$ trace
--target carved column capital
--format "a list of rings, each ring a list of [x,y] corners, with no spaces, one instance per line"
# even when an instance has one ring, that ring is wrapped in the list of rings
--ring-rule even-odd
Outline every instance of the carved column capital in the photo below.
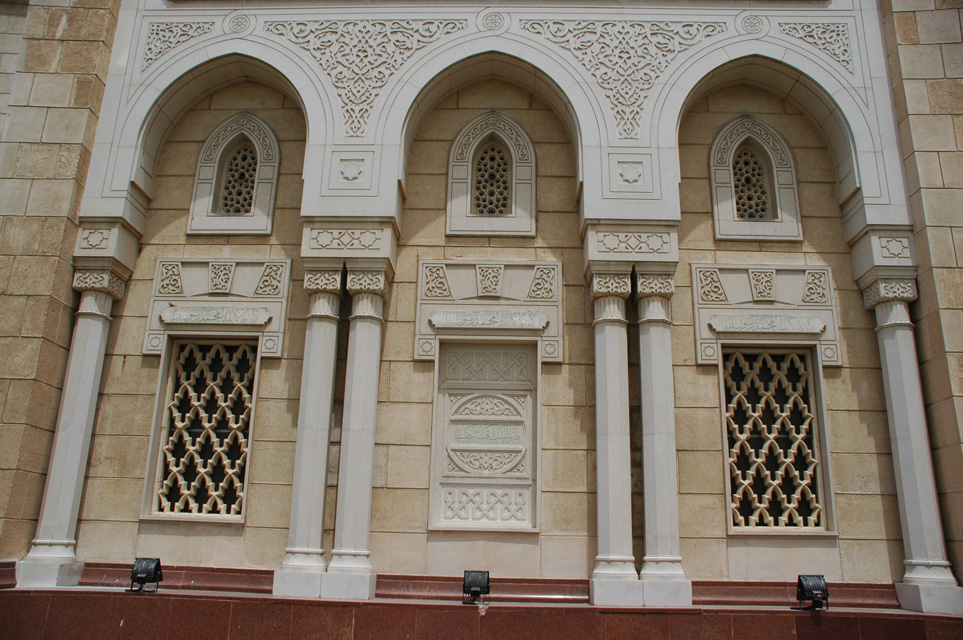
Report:
[[[109,269],[77,269],[74,274],[73,285],[74,289],[81,292],[88,291],[97,291],[105,293],[118,300],[124,298],[125,280]]]
[[[378,296],[383,299],[387,298],[388,288],[388,274],[386,270],[365,270],[361,269],[355,270],[348,270],[347,279],[347,290],[353,296],[366,293]]]
[[[900,278],[898,279],[878,279],[862,289],[864,306],[870,310],[885,302],[896,301],[907,303],[917,299],[917,290],[915,278]]]
[[[304,287],[309,293],[328,293],[340,295],[342,288],[342,271],[338,269],[336,270],[305,270]]]
[[[593,273],[590,284],[592,301],[605,297],[615,297],[623,299],[627,299],[631,292],[631,283],[630,274],[626,273]]]
[[[665,298],[671,298],[674,293],[674,275],[668,274],[636,273],[636,287],[637,293],[640,298],[653,296]]]

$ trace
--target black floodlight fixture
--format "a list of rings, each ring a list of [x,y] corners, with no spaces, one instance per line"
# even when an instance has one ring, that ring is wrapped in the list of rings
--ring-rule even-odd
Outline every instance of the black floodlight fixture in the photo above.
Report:
[[[163,580],[162,573],[162,568],[159,558],[136,558],[131,571],[131,585],[127,592],[156,592],[158,588],[158,583]],[[138,585],[135,589],[135,584]]]
[[[464,572],[463,595],[463,603],[476,603],[481,596],[486,596],[490,594],[489,571],[479,571],[467,570]],[[471,600],[467,600],[470,596]]]
[[[809,610],[818,610],[824,608],[829,609],[828,599],[829,599],[828,587],[824,575],[799,575],[797,582],[797,599],[799,602],[799,608]],[[807,607],[803,606],[804,601],[812,604]]]

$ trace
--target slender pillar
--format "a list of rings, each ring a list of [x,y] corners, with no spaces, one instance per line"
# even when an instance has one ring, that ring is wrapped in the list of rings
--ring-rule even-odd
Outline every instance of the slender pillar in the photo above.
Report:
[[[44,587],[77,585],[84,565],[75,561],[76,531],[100,383],[104,362],[111,308],[114,300],[124,297],[124,281],[110,270],[76,270],[72,287],[82,293],[68,356],[67,369],[46,481],[44,496],[35,539],[18,573],[18,587]]]
[[[669,306],[674,287],[671,274],[642,274],[636,276],[638,298],[643,476],[645,527],[645,553],[640,574],[642,581],[644,603],[649,606],[690,606],[692,602],[691,582],[686,579],[681,562],[678,515],[678,486],[674,412],[674,394]]]
[[[345,388],[344,413],[342,429],[335,543],[327,574],[322,578],[321,597],[335,599],[370,599],[374,597],[375,581],[369,550],[374,442],[382,336],[383,306],[387,291],[388,274],[383,270],[352,270],[349,264],[347,288],[352,297]]]
[[[594,303],[597,481],[597,515],[598,521],[596,562],[590,582],[591,603],[598,605],[642,605],[642,594],[632,549],[632,527],[627,332],[625,304],[631,289],[630,273],[594,273],[591,287]]]
[[[305,342],[298,423],[297,441],[288,546],[281,570],[275,572],[273,594],[319,598],[321,591],[321,578],[326,566],[322,544],[324,524],[328,450],[336,368],[338,323],[341,292],[341,269],[318,271],[306,271],[305,276],[305,289],[310,292],[309,312],[306,319]]]
[[[963,593],[952,573],[945,546],[926,420],[915,340],[907,303],[917,297],[915,279],[879,279],[863,290],[865,307],[875,310],[878,336],[903,538],[905,574],[902,582],[895,585],[902,608],[919,611],[963,614]]]

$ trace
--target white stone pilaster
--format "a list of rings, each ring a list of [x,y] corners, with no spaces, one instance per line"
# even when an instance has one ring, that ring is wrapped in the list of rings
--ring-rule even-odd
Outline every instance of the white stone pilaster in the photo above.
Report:
[[[963,614],[963,590],[954,577],[947,559],[927,427],[915,340],[908,305],[917,295],[915,279],[877,279],[863,290],[865,307],[875,311],[889,427],[891,439],[903,539],[905,572],[902,582],[895,585],[902,608],[919,611]]]
[[[338,270],[310,270],[305,272],[305,288],[310,293],[309,312],[306,319],[305,342],[298,424],[297,441],[288,546],[281,570],[274,572],[273,594],[306,597],[320,597],[321,579],[326,567],[322,545],[327,479],[327,464],[336,367],[338,328],[342,272]]]
[[[597,516],[598,522],[596,563],[590,581],[590,598],[594,605],[642,605],[642,594],[632,549],[632,524],[627,337],[625,304],[631,290],[630,273],[626,272],[592,273],[591,290],[594,302],[597,480]]]
[[[692,602],[691,582],[686,579],[682,566],[679,539],[677,462],[674,414],[674,394],[669,306],[674,287],[671,274],[636,274],[639,322],[641,411],[645,540],[645,553],[640,574],[643,590],[643,601],[648,606],[690,606]]]
[[[84,565],[75,561],[76,531],[100,383],[104,362],[112,301],[123,297],[124,281],[109,269],[78,269],[75,273],[73,287],[82,292],[70,346],[66,373],[40,516],[31,549],[18,571],[18,587],[47,587],[77,585]]]
[[[321,597],[333,599],[370,599],[374,597],[376,577],[371,564],[369,548],[375,429],[381,352],[383,312],[389,274],[385,269],[353,269],[349,262],[346,288],[352,297],[345,388],[344,413],[342,428],[335,542],[328,570],[321,583]]]

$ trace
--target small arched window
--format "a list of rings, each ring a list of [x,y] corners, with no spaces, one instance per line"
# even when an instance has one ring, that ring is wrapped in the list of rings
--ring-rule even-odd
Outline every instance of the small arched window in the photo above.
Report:
[[[253,115],[242,113],[227,120],[214,131],[203,146],[196,173],[189,229],[190,233],[247,234],[271,234],[275,195],[279,171],[279,148],[276,137],[265,122]]]
[[[796,240],[802,239],[795,171],[788,146],[777,133],[760,121],[747,116],[737,119],[725,127],[715,140],[710,156],[713,209],[716,239],[743,239]]]
[[[535,172],[534,149],[526,133],[513,120],[498,112],[492,111],[469,123],[456,138],[451,154],[449,165],[447,233],[451,235],[496,235],[533,236],[535,232]]]

